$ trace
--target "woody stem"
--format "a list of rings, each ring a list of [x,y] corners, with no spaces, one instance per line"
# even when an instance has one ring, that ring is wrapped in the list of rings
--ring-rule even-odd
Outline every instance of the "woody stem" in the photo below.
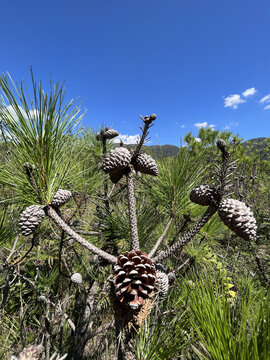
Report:
[[[128,198],[129,218],[130,228],[131,242],[131,246],[132,250],[139,250],[140,246],[139,245],[139,239],[138,235],[137,218],[136,211],[135,198],[134,187],[133,176],[131,172],[130,172],[126,175],[127,179],[127,190]]]

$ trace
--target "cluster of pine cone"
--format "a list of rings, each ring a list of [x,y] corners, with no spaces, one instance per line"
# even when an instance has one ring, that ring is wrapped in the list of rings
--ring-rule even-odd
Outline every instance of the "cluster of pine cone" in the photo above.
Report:
[[[24,210],[20,215],[19,223],[19,229],[24,236],[28,236],[34,233],[45,217],[45,212],[43,207],[38,205],[31,205]],[[72,196],[71,191],[67,190],[59,189],[56,193],[50,204],[51,205],[57,207],[63,206]]]
[[[158,176],[158,168],[156,163],[154,159],[150,156],[144,153],[141,153],[132,160],[132,156],[129,150],[123,147],[118,147],[111,150],[104,158],[102,166],[102,170],[110,175],[110,178],[113,183],[117,183],[127,171],[129,169],[129,165],[132,165],[135,171],[143,173],[154,176]]]
[[[256,238],[256,234],[257,228],[256,221],[252,212],[249,207],[242,202],[238,200],[232,199],[225,199],[220,202],[218,209],[218,213],[220,218],[227,227],[233,231],[240,237],[246,240],[253,240]],[[190,200],[195,203],[200,205],[207,206],[211,205],[217,198],[217,192],[215,188],[211,186],[203,184],[196,187],[191,191],[190,196]]]

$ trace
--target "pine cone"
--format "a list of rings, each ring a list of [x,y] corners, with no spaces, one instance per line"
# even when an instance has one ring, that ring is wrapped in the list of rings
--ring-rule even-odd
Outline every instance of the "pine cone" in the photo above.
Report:
[[[169,287],[169,279],[164,268],[161,264],[156,264],[155,269],[156,267],[156,276],[155,287],[161,297],[164,297],[168,291]]]
[[[125,173],[125,169],[121,170],[113,172],[112,172],[109,174],[111,181],[115,184],[119,182]]]
[[[113,138],[118,136],[119,134],[116,130],[112,129],[107,129],[109,130],[105,131],[105,135],[106,139],[113,139]]]
[[[138,250],[134,251],[126,252],[118,257],[118,265],[115,266],[114,271],[114,281],[115,291],[121,303],[126,303],[133,309],[138,309],[154,290],[154,285],[156,277],[156,273],[155,268],[151,261],[146,254]]]
[[[106,139],[111,139],[119,135],[119,134],[116,130],[108,128],[107,126],[103,131],[103,129],[99,132],[97,133],[96,138],[98,141],[102,141],[104,137]]]
[[[67,202],[69,201],[72,196],[72,195],[71,191],[67,190],[59,189],[56,193],[51,203],[51,205],[53,205],[59,207],[63,205]]]
[[[220,218],[228,228],[235,232],[238,236],[246,240],[253,240],[256,238],[256,234],[257,228],[256,221],[252,212],[249,207],[248,207],[242,202],[238,200],[230,199],[226,199],[221,202],[219,207],[219,211],[218,211]]]
[[[70,279],[73,283],[77,284],[81,284],[82,282],[82,277],[80,273],[73,273]]]
[[[195,203],[204,206],[209,206],[217,197],[217,191],[213,186],[203,184],[196,187],[191,191],[190,196],[190,200]]]
[[[45,213],[42,207],[38,205],[32,205],[28,207],[20,214],[19,224],[19,228],[21,232],[24,236],[28,236],[31,235],[40,224],[44,218],[45,217]]]
[[[32,345],[28,347],[23,349],[19,354],[18,360],[35,360],[39,359],[40,354],[42,351],[42,345]]]
[[[218,139],[217,143],[217,147],[222,151],[224,151],[226,147],[226,142],[222,139]]]
[[[158,168],[156,163],[154,159],[150,156],[144,153],[141,154],[140,153],[133,164],[135,171],[151,175],[156,176],[158,175]]]
[[[129,151],[125,148],[121,147],[117,147],[109,152],[104,158],[103,163],[101,168],[105,173],[109,173],[116,172],[123,169],[128,166],[131,160],[131,156]]]

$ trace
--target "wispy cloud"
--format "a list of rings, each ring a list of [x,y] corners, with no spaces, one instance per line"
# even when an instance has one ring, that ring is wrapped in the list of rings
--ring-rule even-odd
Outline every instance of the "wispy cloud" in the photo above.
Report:
[[[270,102],[270,94],[269,94],[265,96],[261,99],[260,98],[260,103],[266,103]]]
[[[264,110],[269,110],[270,108],[270,94],[269,94],[265,96],[261,99],[260,98],[260,103],[265,104],[263,105],[267,105],[264,107]]]
[[[232,107],[233,109],[237,109],[239,105],[246,102],[246,100],[242,99],[240,95],[238,94],[233,94],[231,95],[230,95],[224,99],[224,107]]]
[[[224,130],[228,130],[232,128],[233,127],[235,127],[239,125],[239,123],[238,122],[234,122],[232,121],[224,127]]]
[[[243,93],[242,91],[242,95],[245,97],[248,97],[253,95],[258,91],[253,87],[251,88],[246,89]]]
[[[139,134],[133,135],[123,134],[119,134],[119,136],[113,140],[115,141],[113,142],[120,143],[121,140],[124,144],[135,144],[139,141],[140,137]]]
[[[198,138],[195,138],[196,143],[197,142],[201,142],[202,140],[201,139],[197,137]]]
[[[208,127],[212,129],[217,125],[211,124],[209,126],[207,122],[203,122],[201,123],[195,123],[194,126],[199,128],[203,128]]]
[[[183,124],[182,123],[181,128],[185,128],[186,126],[187,125]]]

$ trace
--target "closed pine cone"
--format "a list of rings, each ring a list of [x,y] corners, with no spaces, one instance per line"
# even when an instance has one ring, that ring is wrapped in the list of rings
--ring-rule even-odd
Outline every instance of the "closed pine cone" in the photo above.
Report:
[[[118,257],[118,261],[114,271],[114,283],[116,295],[121,303],[126,303],[133,309],[137,309],[143,304],[144,300],[148,298],[153,291],[156,278],[156,272],[151,260],[147,256],[147,255],[139,250],[126,252]]]
[[[150,156],[144,153],[140,153],[142,154],[139,154],[135,161],[133,165],[135,170],[138,172],[139,172],[155,176],[159,175],[158,174],[158,168],[156,163],[154,159]]]
[[[156,267],[156,278],[155,287],[161,297],[164,297],[168,291],[169,287],[169,279],[164,268],[161,264],[158,264],[154,267]]]
[[[242,202],[238,200],[232,199],[226,199],[221,202],[219,208],[218,212],[221,219],[227,227],[236,233],[240,237],[246,240],[253,240],[256,238],[256,234],[257,228],[256,221],[252,212],[249,207],[248,207]]]
[[[70,279],[73,283],[78,284],[82,284],[82,277],[80,273],[73,273]]]
[[[111,173],[116,172],[120,170],[122,170],[128,166],[131,160],[131,156],[129,151],[125,148],[121,147],[117,147],[119,148],[112,149],[104,158],[102,166],[102,170],[106,173]]]
[[[107,129],[109,130],[105,131],[105,135],[106,139],[111,139],[118,136],[119,134],[116,130],[112,129]]]
[[[202,185],[197,186],[191,191],[190,196],[190,200],[195,203],[200,205],[207,206],[208,206],[216,199],[217,195],[217,190],[213,187],[209,185],[202,184]]]
[[[24,236],[28,236],[31,235],[40,224],[44,218],[45,217],[45,213],[42,207],[38,205],[32,205],[28,207],[20,214],[19,224],[19,228],[21,232]]]
[[[32,345],[25,348],[19,353],[19,355],[18,360],[38,360],[40,356],[41,350],[42,352],[42,346],[40,345]]]
[[[51,205],[53,205],[59,207],[63,205],[67,202],[69,201],[72,196],[72,195],[71,191],[62,189],[59,189],[56,193],[51,203]]]

